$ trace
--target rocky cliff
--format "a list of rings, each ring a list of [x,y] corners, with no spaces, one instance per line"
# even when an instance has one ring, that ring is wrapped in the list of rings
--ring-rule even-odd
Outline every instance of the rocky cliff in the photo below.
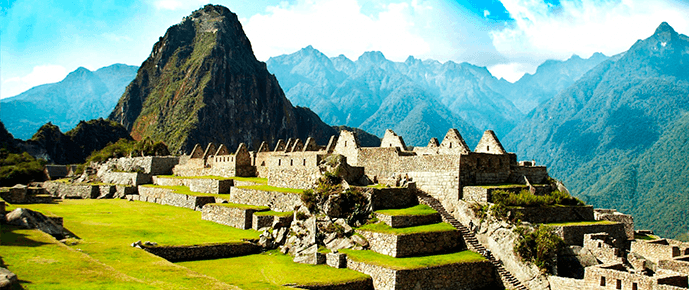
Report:
[[[266,65],[255,58],[251,45],[236,15],[223,6],[208,5],[190,14],[180,23],[170,27],[154,46],[150,56],[142,65],[135,79],[128,87],[109,118],[125,126],[136,140],[147,137],[167,143],[172,152],[190,151],[196,143],[205,144],[209,142],[222,143],[232,148],[243,142],[255,150],[263,140],[275,145],[277,139],[314,137],[319,144],[325,144],[330,136],[337,133],[336,129],[324,124],[317,115],[306,108],[295,108],[286,98],[275,77],[267,70]]]

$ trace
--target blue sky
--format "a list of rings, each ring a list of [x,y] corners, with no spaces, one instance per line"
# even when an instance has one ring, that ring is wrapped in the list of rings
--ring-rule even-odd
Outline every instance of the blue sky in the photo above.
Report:
[[[586,58],[596,51],[611,55],[623,52],[637,40],[648,37],[662,21],[666,21],[680,33],[689,34],[689,2],[676,0],[497,0],[479,1],[457,0],[392,0],[374,1],[352,0],[298,0],[282,1],[260,0],[213,1],[227,7],[238,15],[259,59],[265,61],[270,57],[293,52],[310,45],[330,56],[345,55],[353,60],[366,51],[381,50],[389,60],[402,61],[411,55],[423,59],[431,58],[443,61],[468,62],[488,68],[495,75],[515,82],[524,72],[533,73],[537,65],[548,59],[567,59],[574,53]],[[0,0],[0,99],[13,96],[39,84],[59,81],[68,73],[81,66],[94,70],[115,63],[140,65],[148,55],[154,43],[169,27],[208,2],[196,0],[123,0],[98,1],[24,0]]]

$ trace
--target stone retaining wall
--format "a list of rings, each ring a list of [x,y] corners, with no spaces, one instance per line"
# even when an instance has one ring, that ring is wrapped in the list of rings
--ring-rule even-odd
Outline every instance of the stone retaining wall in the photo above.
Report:
[[[514,214],[520,217],[521,221],[526,221],[532,223],[560,223],[567,222],[590,221],[594,221],[593,206],[547,206],[545,207],[510,207],[509,210]]]
[[[439,213],[437,213],[426,215],[395,216],[387,215],[388,214],[375,213],[375,216],[381,221],[385,223],[391,227],[396,228],[415,226],[428,224],[437,223],[442,221]]]
[[[230,193],[230,188],[234,185],[233,180],[229,179],[222,180],[210,178],[172,178],[168,177],[154,176],[153,179],[154,184],[166,186],[187,186],[190,190],[194,192],[218,194]]]
[[[99,175],[102,182],[106,183],[136,186],[144,184],[150,184],[152,180],[152,175],[143,173],[133,172],[105,172]]]
[[[254,209],[235,208],[221,204],[215,204],[211,203],[204,206],[202,210],[202,219],[230,226],[241,229],[252,229],[253,213],[260,210]]]
[[[298,206],[302,205],[300,194],[294,193],[287,193],[272,191],[265,191],[253,189],[249,189],[236,187],[232,187],[230,197],[230,203],[245,204],[259,206],[269,206],[273,211],[284,212],[293,211]]]
[[[76,198],[87,199],[96,198],[100,195],[99,187],[89,184],[76,184],[66,183],[51,181],[45,181],[44,184],[47,194],[48,192],[51,196],[65,199]]]
[[[662,269],[670,270],[676,272],[681,273],[685,275],[689,275],[689,255],[681,258],[677,258],[670,260],[660,260],[658,263],[658,267]]]
[[[594,209],[594,216],[595,220],[606,220],[616,222],[620,222],[624,224],[626,233],[629,240],[634,240],[634,224],[633,217],[630,215],[620,213],[613,209]]]
[[[371,196],[372,209],[374,210],[396,208],[404,208],[418,205],[418,201],[416,195],[416,185],[411,183],[409,187],[395,188],[369,188],[361,187],[359,188],[370,192]]]
[[[624,225],[620,223],[613,223],[611,224],[601,224],[579,225],[554,226],[555,233],[561,237],[567,245],[578,245],[583,246],[584,235],[588,234],[604,232],[608,233],[615,241],[615,246],[619,248],[626,248],[626,244],[627,240]]]
[[[126,172],[139,172],[151,175],[160,175],[171,174],[173,167],[179,163],[179,157],[173,156],[147,156],[145,157],[125,157],[108,160],[105,165],[108,168],[112,168]]]
[[[114,195],[113,198],[125,198],[126,196],[127,195],[138,194],[138,187],[134,186],[122,185],[115,185],[116,190]]]
[[[348,268],[371,276],[373,280],[373,287],[377,290],[427,289],[502,289],[502,287],[498,286],[495,272],[491,263],[487,261],[468,263],[462,263],[454,264],[410,270],[396,270],[362,262],[353,261],[348,259]]]
[[[569,278],[556,276],[548,276],[548,280],[550,285],[550,289],[555,290],[578,290],[585,289],[584,284],[585,286],[584,280],[582,279]]]
[[[147,246],[143,245],[142,248],[148,252],[161,257],[171,262],[186,261],[204,260],[224,258],[260,253],[261,249],[259,245],[248,243],[223,243],[219,244],[192,245],[186,246]]]
[[[274,223],[282,226],[280,227],[289,227],[293,219],[294,215],[284,216],[262,215],[253,215],[252,226],[253,229],[256,230],[267,227],[272,227]]]
[[[138,190],[139,192],[139,201],[142,198],[149,202],[160,203],[158,204],[187,208],[194,210],[200,211],[205,204],[214,203],[217,199],[212,196],[201,196],[189,195],[177,193],[170,189],[149,187],[145,186],[139,186]]]
[[[456,230],[450,231],[434,232],[399,235],[360,230],[356,231],[368,240],[371,250],[378,253],[398,258],[418,255],[442,253],[466,248],[464,241],[460,232]]]
[[[330,285],[295,285],[293,286],[300,289],[319,290],[349,290],[353,289],[362,290],[372,290],[374,289],[373,285],[373,281],[370,277],[365,279],[353,281],[350,281],[338,284]]]
[[[470,202],[493,202],[492,196],[494,191],[505,191],[514,193],[518,193],[524,190],[529,190],[528,186],[524,185],[525,186],[503,187],[475,186],[464,186],[462,190],[463,200]],[[551,188],[547,185],[536,185],[534,187],[536,191],[536,195],[542,195],[547,194],[551,192]]]

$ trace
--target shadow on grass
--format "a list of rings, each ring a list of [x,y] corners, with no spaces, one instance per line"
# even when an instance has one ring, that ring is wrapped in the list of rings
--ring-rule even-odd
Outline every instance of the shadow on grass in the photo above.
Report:
[[[28,235],[15,232],[22,229],[18,227],[10,225],[3,225],[0,231],[0,244],[8,246],[18,246],[33,247],[37,247],[48,244],[44,242],[34,240],[28,237]]]
[[[24,289],[22,285],[21,287],[21,284],[31,284],[31,282],[30,281],[22,280],[18,280],[18,283],[16,283],[9,289],[16,290],[20,290]],[[3,268],[10,270],[9,269],[5,264],[1,256],[0,258],[0,267]]]

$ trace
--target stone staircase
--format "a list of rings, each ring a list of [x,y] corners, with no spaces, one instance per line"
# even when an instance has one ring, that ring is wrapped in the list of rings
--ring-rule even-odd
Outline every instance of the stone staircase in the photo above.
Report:
[[[509,283],[514,289],[523,290],[529,290],[506,269],[503,266],[477,239],[473,232],[463,225],[447,212],[441,203],[435,198],[427,194],[418,191],[417,195],[420,203],[428,205],[439,213],[444,221],[452,225],[460,231],[469,248],[470,249],[484,256],[493,264],[504,283]]]

